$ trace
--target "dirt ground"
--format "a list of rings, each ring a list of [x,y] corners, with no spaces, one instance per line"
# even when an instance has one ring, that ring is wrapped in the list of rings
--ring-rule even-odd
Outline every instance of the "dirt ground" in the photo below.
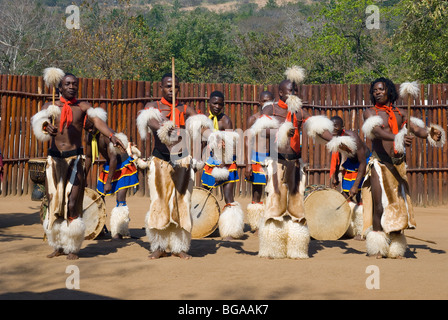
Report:
[[[63,256],[51,259],[45,258],[52,250],[43,239],[43,230],[39,220],[39,202],[31,201],[30,196],[0,198],[0,300],[11,299],[112,299],[135,300],[317,300],[351,299],[362,300],[392,299],[396,300],[413,299],[448,299],[448,207],[416,208],[417,229],[406,231],[407,235],[436,242],[436,244],[409,238],[406,258],[401,260],[377,259],[365,256],[365,242],[348,239],[341,239],[337,241],[311,241],[309,250],[310,258],[306,260],[269,260],[258,257],[258,236],[247,230],[243,239],[223,242],[217,234],[202,239],[192,240],[190,254],[194,257],[187,261],[172,256],[153,261],[148,259],[149,245],[143,229],[145,215],[148,208],[148,199],[135,196],[128,199],[131,215],[130,227],[133,238],[121,241],[113,241],[107,236],[84,242],[80,254],[80,260],[70,261]],[[80,289],[67,290],[66,281],[73,273],[67,268],[74,265],[78,268]],[[108,213],[115,204],[114,198],[108,197],[106,203]],[[368,285],[374,275],[379,287],[373,288]],[[239,199],[244,209],[250,199]]]

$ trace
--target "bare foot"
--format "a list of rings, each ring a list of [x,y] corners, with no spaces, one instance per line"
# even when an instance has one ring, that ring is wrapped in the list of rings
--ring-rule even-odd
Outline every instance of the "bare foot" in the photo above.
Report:
[[[166,257],[167,255],[168,254],[164,251],[157,250],[153,252],[148,258],[152,260],[158,259],[162,257]]]
[[[122,240],[123,238],[123,236],[119,234],[116,234],[113,238],[112,236],[112,240]]]
[[[354,240],[360,241],[364,241],[365,239],[360,235],[356,235],[354,238]]]
[[[185,260],[193,259],[192,258],[192,256],[187,254],[188,253],[182,252],[178,253],[173,253],[173,255]]]
[[[378,254],[377,253],[375,257],[377,258],[375,259],[382,259],[383,258],[381,254],[379,253]]]
[[[75,260],[79,259],[78,255],[73,253],[69,253],[67,256],[67,260]]]
[[[46,256],[48,257],[46,258],[50,258],[57,257],[63,255],[64,255],[63,251],[62,249],[58,249],[56,250],[50,254]]]

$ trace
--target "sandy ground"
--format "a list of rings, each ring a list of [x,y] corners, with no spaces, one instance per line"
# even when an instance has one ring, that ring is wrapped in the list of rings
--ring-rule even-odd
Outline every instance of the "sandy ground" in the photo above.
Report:
[[[130,227],[133,238],[122,241],[113,241],[106,235],[100,239],[84,241],[78,261],[69,261],[64,257],[49,259],[45,257],[53,250],[42,240],[43,230],[39,222],[39,202],[32,202],[28,196],[0,198],[0,299],[108,299],[141,300],[253,300],[361,299],[448,299],[448,293],[448,207],[416,208],[417,230],[407,230],[405,234],[437,242],[435,244],[409,238],[406,258],[401,260],[377,259],[365,256],[365,242],[348,239],[333,241],[311,241],[309,250],[310,258],[306,260],[269,260],[258,257],[258,236],[247,230],[243,239],[225,242],[215,234],[209,237],[192,241],[190,253],[194,259],[185,261],[173,256],[154,261],[148,260],[149,246],[143,229],[144,217],[148,207],[148,199],[135,196],[128,199],[131,215]],[[67,290],[66,281],[72,274],[68,268],[74,265],[79,269],[80,289]],[[106,203],[108,213],[114,205],[114,198],[108,197]],[[380,288],[368,288],[374,275]],[[249,199],[239,199],[245,209]],[[371,273],[370,268],[376,271]]]

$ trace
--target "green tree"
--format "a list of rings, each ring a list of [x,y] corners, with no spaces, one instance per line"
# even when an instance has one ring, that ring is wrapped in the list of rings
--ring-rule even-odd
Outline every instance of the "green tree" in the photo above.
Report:
[[[38,75],[42,74],[43,69],[59,60],[55,49],[59,47],[62,42],[61,31],[63,27],[62,17],[52,9],[48,9],[32,0],[5,0],[0,2],[0,73],[24,75],[25,74]]]
[[[403,17],[403,20],[394,37],[396,43],[399,51],[404,61],[409,67],[408,77],[416,78],[423,82],[432,83],[446,83],[448,80],[448,1],[424,0],[418,1],[404,0],[400,4],[400,10]]]
[[[158,78],[164,73],[171,70],[171,57],[175,57],[176,61],[176,73],[183,81],[194,82],[223,82],[230,81],[232,77],[231,72],[236,56],[236,48],[232,46],[231,36],[232,32],[232,26],[228,21],[221,19],[218,14],[203,10],[198,9],[170,19],[164,33],[154,34],[147,38],[148,46],[155,49],[150,51],[151,57],[155,63],[159,66],[159,70],[147,75],[152,78]]]
[[[385,74],[384,51],[389,44],[386,40],[386,31],[383,27],[378,30],[374,29],[368,29],[366,25],[366,9],[370,4],[378,5],[378,2],[371,0],[331,0],[327,3],[323,3],[322,7],[317,16],[312,19],[315,23],[313,35],[305,43],[301,50],[306,68],[310,70],[310,77],[309,81],[319,83],[345,83],[350,82],[357,83],[369,81],[374,77]],[[380,12],[384,13],[386,10],[383,6]]]
[[[70,62],[65,69],[71,70],[80,76],[110,79],[140,79],[140,69],[148,66],[150,62],[147,57],[146,53],[149,48],[145,46],[146,42],[142,40],[147,26],[143,18],[132,13],[129,5],[129,1],[121,0],[119,10],[112,6],[100,6],[96,1],[86,2],[82,8],[84,12],[81,29],[67,31],[65,53]]]
[[[236,41],[240,54],[240,59],[234,70],[234,74],[237,82],[244,83],[257,83],[268,84],[277,83],[283,79],[283,74],[287,66],[294,64],[294,58],[296,55],[296,45],[295,41],[286,41],[278,31],[269,33],[251,32],[244,35],[240,34],[236,37]]]

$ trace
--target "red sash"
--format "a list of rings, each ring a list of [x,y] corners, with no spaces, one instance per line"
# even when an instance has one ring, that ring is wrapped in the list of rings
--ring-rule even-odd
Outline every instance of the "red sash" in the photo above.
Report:
[[[182,111],[182,112],[177,109],[178,103],[176,104],[175,115],[175,123],[176,127],[180,128],[180,126],[185,126],[185,118],[186,106],[184,107],[184,111]],[[169,119],[173,118],[172,117],[172,103],[170,103],[164,98],[162,98],[160,102],[165,105],[170,107],[170,113],[167,115],[165,116]],[[159,102],[158,105],[159,111],[161,111],[159,106]]]
[[[378,110],[384,111],[388,114],[389,118],[388,121],[389,127],[390,127],[393,134],[398,134],[399,130],[397,120],[394,112],[394,108],[392,104],[390,106],[384,105],[376,104],[374,108],[376,109],[376,113],[378,113]],[[397,152],[394,146],[394,152],[397,153]],[[397,108],[397,111],[401,114]],[[404,127],[405,123],[403,123]]]
[[[73,113],[71,108],[70,105],[75,104],[77,101],[76,97],[71,100],[67,100],[61,96],[60,101],[64,104],[62,110],[61,114],[60,127],[60,132],[62,132],[65,123],[67,128],[70,126],[73,120]]]
[[[394,134],[398,134],[399,130],[398,129],[398,125],[397,121],[393,108],[393,106],[389,106],[377,104],[375,106],[376,109],[384,111],[388,114],[389,117],[388,122],[389,126]]]
[[[298,128],[297,130],[298,125],[298,121],[295,114],[294,115],[290,112],[288,112],[285,122],[287,121],[292,122],[295,128],[295,132],[293,138],[292,136],[290,140],[290,144],[291,148],[297,153],[300,153],[301,148],[300,141],[300,136]],[[278,101],[278,106],[282,108],[283,109],[287,109],[288,107],[286,103],[281,100]],[[293,120],[292,118],[293,115]]]

